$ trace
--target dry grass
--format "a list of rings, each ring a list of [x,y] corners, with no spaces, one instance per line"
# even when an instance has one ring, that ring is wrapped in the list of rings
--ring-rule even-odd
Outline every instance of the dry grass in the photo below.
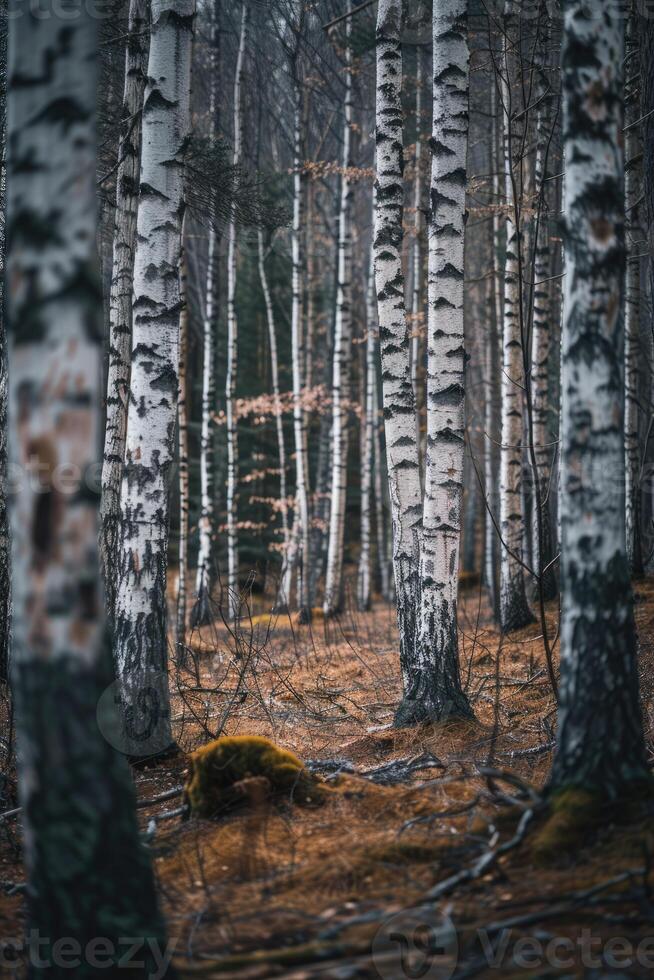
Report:
[[[151,846],[170,932],[177,942],[177,962],[182,976],[211,975],[242,977],[375,976],[370,954],[371,940],[385,916],[420,902],[431,887],[476,860],[490,842],[509,839],[517,822],[516,810],[502,805],[478,767],[507,768],[535,788],[543,785],[548,769],[556,716],[538,628],[534,626],[501,641],[477,587],[465,593],[460,622],[462,671],[477,720],[403,731],[390,728],[399,690],[393,611],[378,603],[369,614],[349,611],[337,620],[316,619],[310,626],[299,626],[293,618],[258,616],[243,623],[236,639],[223,624],[195,632],[188,645],[196,652],[196,672],[182,678],[189,691],[175,698],[174,712],[181,744],[190,751],[217,734],[266,736],[304,760],[340,763],[350,771],[327,777],[324,805],[306,809],[275,801],[218,820],[162,823]],[[476,955],[470,936],[476,925],[549,906],[558,895],[588,888],[646,860],[653,828],[645,811],[618,828],[601,819],[575,846],[574,852],[549,855],[546,867],[537,861],[529,837],[484,876],[454,891],[448,900],[469,958]],[[638,583],[637,622],[639,628],[644,712],[650,738],[654,620],[654,585]],[[431,752],[442,767],[419,770],[398,785],[380,785],[365,777],[368,769]],[[148,799],[184,779],[185,758],[135,772],[139,797]],[[591,922],[601,935],[617,928],[581,908],[545,922],[552,934],[573,936]],[[14,935],[23,915],[21,896],[0,898],[0,925]],[[627,919],[619,934],[638,936],[648,931],[645,920],[633,911],[628,882],[622,884]],[[21,874],[4,843],[9,878]],[[169,803],[142,810],[143,826]],[[548,609],[549,628],[556,633],[557,607]],[[481,968],[474,976],[498,976]],[[500,975],[513,975],[507,964]]]

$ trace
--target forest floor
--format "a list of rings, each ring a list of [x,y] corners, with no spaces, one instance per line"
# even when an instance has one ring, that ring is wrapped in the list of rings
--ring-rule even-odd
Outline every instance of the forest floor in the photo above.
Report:
[[[303,807],[287,801],[243,809],[214,822],[169,816],[181,803],[174,796],[148,806],[148,802],[183,784],[187,763],[184,755],[135,770],[142,828],[148,837],[180,977],[382,978],[553,977],[654,976],[654,825],[651,808],[598,817],[572,848],[538,848],[539,813],[525,829],[519,818],[533,803],[549,769],[556,714],[537,624],[501,640],[482,595],[474,588],[465,592],[460,616],[462,673],[477,720],[408,730],[391,728],[399,685],[394,613],[380,602],[368,613],[347,612],[340,619],[300,626],[287,617],[255,616],[235,638],[224,626],[202,628],[189,638],[191,668],[179,673],[173,714],[179,743],[187,752],[220,733],[265,735],[295,753],[326,780],[321,802]],[[21,935],[24,915],[18,823],[6,819],[0,826],[0,937]],[[636,583],[641,683],[648,744],[652,750],[654,663],[654,580]],[[547,615],[550,633],[557,634],[558,606],[550,603]],[[489,770],[510,772],[517,780],[489,775]]]

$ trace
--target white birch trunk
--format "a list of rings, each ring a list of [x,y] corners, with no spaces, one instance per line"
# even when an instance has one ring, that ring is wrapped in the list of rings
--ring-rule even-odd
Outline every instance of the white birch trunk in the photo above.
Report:
[[[422,98],[423,76],[423,55],[420,47],[416,47],[416,88],[415,117],[416,135],[414,165],[415,169],[414,178],[412,264],[411,315],[411,358],[412,382],[416,406],[420,405],[419,396],[419,369],[422,346],[420,341],[423,333],[423,319],[421,309],[421,287],[423,275],[421,241],[422,223],[421,219],[422,193],[421,168],[422,164]]]
[[[280,476],[280,493],[282,525],[284,564],[288,559],[288,555],[290,547],[290,536],[286,504],[287,498],[286,459],[285,443],[283,427],[283,411],[280,397],[277,338],[273,307],[265,266],[263,231],[259,227],[258,232],[258,265],[260,281],[264,298],[269,339],[271,364],[271,370]]]
[[[346,23],[344,120],[341,187],[338,229],[338,264],[332,388],[332,444],[331,497],[328,552],[324,603],[323,607],[326,617],[341,612],[343,599],[344,528],[347,487],[348,424],[350,388],[351,330],[351,282],[352,248],[351,217],[353,193],[350,177],[351,159],[352,96],[351,47],[351,16]],[[348,4],[348,13],[352,7]]]
[[[536,191],[540,200],[538,232],[535,245],[531,367],[530,381],[531,387],[532,432],[541,509],[540,533],[535,514],[532,523],[532,543],[533,567],[541,576],[541,586],[544,600],[552,599],[557,592],[552,550],[549,500],[553,451],[555,439],[551,429],[551,395],[549,373],[552,341],[551,334],[551,298],[550,281],[552,269],[549,236],[549,219],[547,207],[546,156],[551,124],[550,114],[544,109],[538,116],[538,142],[536,154],[535,177]],[[534,493],[533,504],[537,507],[537,497]],[[540,547],[540,536],[543,544],[542,553]]]
[[[141,144],[141,115],[146,79],[148,45],[144,37],[147,23],[147,0],[131,0],[130,5],[126,48],[121,137],[118,148],[118,166],[116,174],[116,204],[113,243],[112,274],[109,307],[109,356],[106,407],[106,418],[102,480],[100,547],[108,611],[112,618],[117,585],[116,574],[120,532],[120,496],[126,437],[131,363],[133,276]]]
[[[393,523],[393,558],[400,645],[400,661],[405,691],[411,683],[411,671],[416,662],[417,618],[419,606],[419,567],[422,503],[415,403],[411,381],[410,341],[404,303],[404,277],[402,269],[403,223],[402,80],[402,61],[400,37],[402,6],[400,0],[379,0],[376,33],[376,148],[376,202],[374,236],[375,270],[380,338],[388,481]]]
[[[373,480],[375,429],[377,422],[376,383],[377,324],[374,278],[374,255],[371,247],[370,261],[366,291],[366,343],[365,366],[365,409],[362,428],[361,452],[362,457],[360,553],[358,569],[357,596],[358,607],[362,612],[370,608],[371,590],[371,503]],[[373,196],[373,214],[375,204]]]
[[[200,514],[198,523],[199,543],[195,587],[196,599],[191,616],[191,626],[200,626],[211,622],[212,616],[211,598],[215,575],[215,550],[214,545],[215,523],[214,498],[214,432],[212,414],[215,410],[216,390],[215,365],[216,299],[216,283],[215,278],[218,252],[216,230],[213,222],[209,229],[203,335],[202,407],[200,443]],[[209,135],[211,141],[215,138],[217,114],[217,89],[219,74],[220,2],[216,0],[212,13],[210,70]]]
[[[141,950],[143,976],[156,971],[154,951],[166,948],[149,859],[139,841],[132,781],[126,764],[107,739],[98,703],[113,679],[100,583],[98,544],[98,466],[101,441],[102,301],[96,246],[96,109],[97,21],[83,4],[69,22],[12,3],[9,18],[7,236],[7,306],[9,330],[10,438],[12,471],[24,477],[11,502],[14,601],[12,668],[23,848],[28,877],[30,935],[39,935],[39,954],[50,976],[69,972],[57,955],[62,943],[85,950],[101,936],[109,952],[102,964],[116,975],[124,936],[148,936],[152,942]]]
[[[229,615],[233,620],[238,617],[240,607],[237,514],[238,472],[238,439],[237,422],[234,410],[238,364],[238,325],[236,305],[237,249],[237,227],[236,216],[231,214],[228,231],[227,274],[227,360],[226,383],[227,483],[226,497],[227,521],[227,547],[228,567],[227,582]],[[243,128],[241,100],[249,19],[249,0],[243,0],[239,43],[233,91],[234,107],[233,161],[235,167],[240,167],[242,156]]]
[[[383,598],[388,602],[394,601],[394,588],[392,572],[392,530],[387,527],[384,503],[388,485],[386,474],[386,460],[382,445],[382,438],[384,422],[380,408],[379,389],[376,370],[373,378],[374,390],[374,408],[375,412],[373,473],[375,505],[375,527],[380,587]],[[376,349],[379,350],[379,337],[377,328]]]
[[[302,403],[304,385],[303,370],[305,357],[302,326],[302,292],[304,261],[302,250],[303,209],[302,146],[302,90],[295,62],[295,91],[293,185],[292,252],[292,304],[291,319],[294,441],[296,468],[296,495],[293,533],[286,574],[283,583],[283,597],[288,604],[290,600],[292,573],[298,563],[298,610],[301,621],[308,621],[311,615],[310,574],[310,536],[308,466],[305,410]]]
[[[143,111],[143,136],[134,274],[132,363],[125,462],[121,492],[121,543],[115,620],[116,668],[122,683],[125,734],[130,753],[146,755],[165,749],[172,742],[167,683],[166,576],[168,545],[170,480],[174,463],[178,386],[180,297],[179,286],[184,153],[189,131],[190,66],[194,8],[193,0],[154,0],[147,83]]]
[[[503,348],[501,397],[502,411],[500,486],[500,525],[502,536],[500,572],[500,619],[502,630],[508,632],[521,628],[533,620],[527,601],[523,568],[521,564],[524,546],[524,523],[522,485],[522,449],[524,436],[523,417],[524,366],[521,330],[518,249],[519,245],[516,224],[512,172],[513,163],[512,130],[513,123],[512,84],[515,74],[514,56],[510,40],[505,35],[503,46],[502,102],[504,126],[504,157],[506,216],[506,254],[504,276]],[[515,25],[514,0],[506,0],[505,31],[511,33]]]
[[[492,321],[493,328],[484,353],[485,389],[485,432],[484,481],[486,503],[484,550],[484,582],[489,591],[489,598],[494,617],[498,617],[499,605],[498,568],[499,544],[497,528],[495,523],[498,519],[498,455],[496,443],[500,442],[497,428],[497,408],[502,345],[503,322],[502,311],[503,285],[500,257],[501,247],[502,219],[499,208],[502,195],[503,158],[498,145],[502,128],[501,109],[498,113],[497,87],[493,82],[490,93],[491,133],[490,157],[492,174],[493,213],[490,232],[491,240],[492,275],[489,280],[489,317]]]
[[[314,224],[315,218],[313,181],[309,178],[306,182],[306,220],[305,224],[306,232],[305,236],[306,248],[306,311],[304,384],[307,390],[312,390],[313,381],[315,322],[315,295],[314,244]]]
[[[497,368],[494,356],[494,349],[497,337],[497,324],[494,319],[495,305],[494,285],[491,277],[488,284],[489,292],[487,307],[489,322],[489,333],[483,354],[484,408],[484,504],[485,510],[483,568],[483,580],[488,590],[491,607],[494,611],[496,605],[495,550],[496,533],[491,513],[494,517],[494,491],[496,477],[494,463],[493,443],[495,427],[495,383]]]
[[[550,786],[553,790],[575,785],[613,800],[630,796],[630,788],[644,785],[650,779],[642,728],[632,593],[625,544],[624,509],[624,328],[622,295],[625,257],[622,136],[624,123],[622,96],[624,25],[622,12],[609,0],[595,0],[592,18],[585,15],[582,0],[568,0],[565,7],[563,51],[564,147],[566,163],[565,295],[562,345],[561,566],[562,581],[561,676],[557,744]]]
[[[467,147],[468,137],[468,79],[467,0],[438,0],[433,9],[433,113],[431,146],[432,160],[428,238],[428,302],[427,435],[420,571],[420,635],[417,661],[409,667],[409,685],[396,720],[403,723],[433,721],[450,716],[470,716],[472,712],[460,683],[458,656],[457,601],[463,484],[465,409],[464,362],[464,243]]]
[[[179,388],[178,399],[179,514],[178,575],[176,622],[176,664],[183,664],[185,657],[188,561],[189,495],[188,420],[188,380],[187,376],[188,364],[188,322],[187,267],[183,224],[182,231],[180,266]]]
[[[500,557],[502,548],[498,533],[500,518],[499,472],[501,464],[501,374],[503,362],[503,303],[504,289],[503,268],[501,259],[503,240],[504,223],[500,210],[500,202],[503,198],[504,176],[503,133],[503,119],[502,110],[498,103],[497,85],[493,85],[493,118],[494,122],[493,143],[493,186],[495,207],[493,215],[493,272],[495,319],[496,336],[495,341],[495,356],[498,367],[498,381],[496,388],[499,405],[494,431],[498,444],[495,448],[493,473],[489,502],[497,525],[491,521],[493,538],[491,556],[494,594],[493,609],[496,622],[500,620],[499,594],[500,590]]]

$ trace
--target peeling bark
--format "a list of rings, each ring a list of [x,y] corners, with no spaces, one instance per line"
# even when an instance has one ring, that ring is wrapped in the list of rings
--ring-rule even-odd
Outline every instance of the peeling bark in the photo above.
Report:
[[[368,277],[366,288],[366,341],[365,364],[365,410],[362,425],[361,454],[362,458],[361,493],[361,509],[360,554],[358,566],[357,589],[357,602],[359,610],[364,611],[370,609],[371,591],[371,503],[373,479],[375,431],[377,413],[376,390],[377,320],[374,287],[374,256],[371,248]]]
[[[423,205],[422,198],[422,124],[423,53],[419,45],[416,49],[416,85],[415,116],[416,136],[414,161],[413,216],[413,237],[411,259],[412,268],[411,301],[410,307],[411,311],[411,359],[412,381],[416,406],[420,405],[419,392],[420,357],[424,357],[424,340],[421,344],[424,333],[424,317],[421,307],[421,298],[423,274],[421,241],[422,229],[421,210]]]
[[[165,940],[149,859],[140,843],[129,767],[99,731],[98,700],[112,680],[110,648],[104,621],[97,536],[99,495],[98,471],[101,430],[102,302],[96,251],[96,156],[95,117],[97,46],[96,21],[83,5],[73,21],[40,17],[16,3],[9,24],[8,292],[11,462],[25,477],[11,504],[14,581],[14,626],[12,664],[24,847],[29,883],[27,893],[30,927],[39,937],[38,952],[50,977],[63,978],[71,969],[53,965],[55,943],[76,941],[82,947],[102,936],[115,953],[104,957],[110,972],[116,973],[124,936],[146,937],[163,952]],[[154,973],[156,964],[149,945],[142,948],[143,976]],[[87,980],[98,973],[87,962],[74,969],[75,976]]]
[[[433,111],[431,149],[430,214],[428,228],[427,434],[420,570],[420,615],[418,655],[408,668],[409,683],[396,717],[396,723],[435,721],[452,716],[472,716],[472,712],[460,682],[458,656],[457,599],[463,489],[465,405],[464,292],[464,244],[467,146],[468,138],[468,79],[467,0],[438,0],[433,11]]]
[[[504,125],[504,161],[506,208],[506,252],[504,278],[501,465],[500,478],[500,524],[502,535],[500,571],[500,621],[502,630],[507,633],[521,628],[534,621],[526,597],[524,571],[521,563],[524,545],[523,470],[523,393],[525,385],[523,339],[521,335],[519,263],[518,258],[519,240],[515,217],[516,204],[513,181],[513,126],[512,83],[515,77],[515,55],[513,45],[516,32],[517,13],[514,0],[507,0],[505,10],[503,49],[502,102]]]
[[[402,6],[400,0],[379,0],[376,33],[376,202],[374,236],[375,273],[379,321],[388,482],[393,524],[393,560],[400,645],[400,662],[405,692],[411,686],[411,668],[415,664],[419,605],[419,566],[422,507],[415,401],[411,379],[410,341],[404,301],[405,282],[402,269],[403,223],[402,60],[400,34]]]
[[[562,576],[561,675],[558,736],[550,786],[555,789],[575,783],[616,799],[631,782],[648,778],[639,701],[635,627],[624,532],[624,498],[623,383],[624,327],[622,293],[625,258],[622,131],[624,123],[622,95],[624,40],[622,15],[609,0],[596,0],[590,19],[581,0],[566,0],[562,62],[564,116],[563,130],[566,165],[565,294],[562,346],[561,572]]]
[[[625,449],[625,528],[628,557],[633,573],[640,576],[644,570],[641,544],[640,469],[641,464],[640,441],[640,411],[639,398],[641,353],[640,348],[640,250],[644,235],[639,219],[640,199],[642,183],[640,138],[637,121],[641,112],[636,90],[625,81],[625,208],[627,247],[625,281],[625,406],[624,427]],[[627,24],[627,39],[630,44],[629,54],[638,56],[638,41],[635,35],[633,17],[629,17]],[[630,57],[627,69],[634,80],[639,81],[638,58]]]
[[[187,377],[188,363],[188,324],[187,265],[183,222],[180,263],[179,389],[178,398],[179,516],[178,577],[175,639],[176,647],[176,663],[182,663],[185,657],[188,562],[189,496],[188,418],[188,381]]]
[[[117,586],[118,555],[120,544],[120,496],[126,437],[131,364],[133,275],[136,232],[143,98],[145,89],[148,49],[145,33],[147,21],[147,0],[130,0],[121,128],[116,179],[116,203],[113,246],[112,276],[109,309],[109,364],[107,384],[106,417],[102,482],[100,545],[108,613],[113,618]]]
[[[168,547],[170,482],[174,463],[177,416],[180,305],[179,276],[183,198],[183,160],[189,129],[190,60],[194,10],[193,0],[155,0],[152,7],[152,28],[143,116],[143,137],[134,275],[132,363],[125,464],[121,492],[121,539],[115,619],[116,665],[121,684],[126,735],[135,753],[140,740],[143,755],[162,750],[172,743],[167,683],[166,574]]]

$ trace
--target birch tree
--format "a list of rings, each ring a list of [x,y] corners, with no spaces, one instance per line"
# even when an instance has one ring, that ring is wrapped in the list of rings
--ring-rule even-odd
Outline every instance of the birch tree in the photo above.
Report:
[[[649,245],[649,258],[648,267],[650,294],[654,296],[654,126],[654,19],[646,18],[638,21],[641,41],[640,76],[642,125],[643,159],[644,208],[646,219],[647,240]]]
[[[524,435],[522,402],[525,383],[522,326],[518,248],[517,205],[513,171],[513,125],[512,82],[515,77],[513,42],[517,17],[514,0],[506,0],[503,43],[502,100],[504,127],[504,162],[506,213],[506,252],[504,276],[503,351],[501,397],[502,411],[500,486],[500,525],[502,536],[500,575],[500,618],[502,630],[508,632],[524,627],[533,620],[527,601],[522,561],[524,528],[522,473],[522,448]]]
[[[101,508],[101,552],[108,609],[112,617],[117,587],[117,563],[119,544],[120,496],[126,437],[131,364],[133,275],[141,145],[141,112],[146,81],[147,55],[146,27],[147,17],[146,0],[130,0],[121,126],[116,177],[116,200],[113,242],[113,261],[109,313],[109,353]]]
[[[346,21],[345,62],[345,87],[343,121],[343,147],[338,232],[338,264],[332,388],[332,436],[331,497],[328,550],[324,606],[324,615],[329,616],[341,611],[343,598],[343,559],[347,481],[348,431],[352,316],[351,309],[352,244],[351,219],[353,192],[351,183],[352,89],[351,15]],[[349,2],[346,13],[352,13]]]
[[[302,400],[304,383],[303,370],[305,359],[302,325],[302,291],[304,264],[302,244],[303,210],[302,141],[303,92],[300,71],[300,46],[304,25],[304,13],[302,8],[299,17],[295,44],[290,63],[293,88],[294,110],[293,133],[293,208],[291,238],[292,260],[292,298],[291,321],[293,403],[293,423],[296,472],[296,488],[293,539],[287,563],[287,574],[283,583],[283,599],[288,604],[291,590],[290,573],[298,564],[298,608],[300,621],[307,621],[311,615],[311,561],[310,548],[309,479],[305,412]]]
[[[393,559],[400,644],[400,661],[405,692],[412,690],[416,660],[417,616],[419,605],[419,567],[422,508],[415,402],[411,378],[410,340],[405,309],[402,261],[403,227],[403,157],[401,92],[402,62],[400,35],[402,8],[400,0],[379,0],[376,27],[376,200],[374,235],[375,273],[379,322],[388,479],[393,525]]]
[[[638,17],[638,25],[640,45],[640,87],[641,133],[643,152],[642,174],[643,180],[643,200],[642,211],[644,230],[644,238],[648,252],[648,258],[646,264],[646,289],[649,297],[654,296],[654,22],[652,18]],[[647,491],[647,516],[651,519],[654,513],[654,480],[650,476],[643,489]],[[650,370],[649,383],[649,391],[650,406],[654,404],[654,370]],[[654,321],[654,311],[650,306],[649,315],[649,328],[651,332]],[[654,364],[654,354],[650,354],[650,364]],[[647,564],[649,571],[651,567],[651,559]],[[652,343],[654,347],[654,332],[652,332]]]
[[[485,357],[486,385],[486,412],[485,416],[486,434],[485,469],[486,516],[484,546],[484,576],[494,614],[499,619],[499,594],[498,569],[499,543],[496,523],[499,499],[497,482],[498,464],[495,440],[500,444],[496,431],[495,397],[500,386],[496,379],[496,365],[502,365],[503,335],[503,273],[501,259],[503,222],[498,202],[502,196],[503,176],[503,156],[501,147],[503,128],[501,109],[498,105],[497,85],[492,84],[490,93],[491,113],[491,141],[490,154],[492,177],[492,190],[495,203],[492,216],[491,238],[492,272],[490,283],[490,311],[494,328],[492,338],[486,346]]]
[[[369,609],[371,588],[371,522],[375,434],[377,422],[376,388],[377,320],[374,286],[374,255],[371,247],[368,277],[366,287],[366,340],[365,363],[365,408],[362,429],[361,451],[362,459],[361,492],[361,539],[357,586],[357,598],[358,608],[362,611]],[[373,191],[373,215],[375,205]]]
[[[451,715],[469,716],[473,713],[461,688],[458,659],[457,598],[463,486],[465,406],[464,365],[464,245],[468,103],[467,0],[438,0],[433,9],[433,112],[431,145],[431,205],[428,229],[428,301],[427,432],[420,579],[421,596],[418,655],[409,668],[409,684],[396,719],[402,723],[438,720]]]
[[[412,381],[416,403],[419,404],[419,396],[418,392],[422,318],[421,313],[421,298],[423,275],[421,242],[422,224],[421,219],[422,197],[422,122],[423,54],[419,45],[416,49],[416,78],[415,123],[416,130],[414,164],[415,169],[413,195],[413,237],[411,258],[412,272],[411,297],[411,351]]]
[[[214,435],[212,415],[215,409],[216,386],[214,337],[216,330],[216,270],[218,254],[216,224],[211,222],[209,232],[203,328],[202,406],[200,444],[200,515],[198,523],[199,541],[195,588],[196,599],[191,616],[191,626],[204,626],[211,621],[211,595],[215,572],[214,525]],[[220,22],[221,0],[215,0],[211,16],[210,61],[209,136],[211,143],[215,139],[218,109],[217,88],[220,68],[219,63]]]
[[[186,249],[184,239],[184,223],[183,221],[180,263],[179,380],[178,407],[178,455],[179,477],[179,532],[178,555],[178,580],[175,640],[177,664],[183,661],[186,636],[189,511],[189,460],[188,415],[188,322],[189,318],[188,301]]]
[[[97,465],[101,423],[102,321],[100,281],[96,255],[95,126],[97,44],[96,21],[82,5],[73,21],[41,16],[13,1],[9,26],[8,290],[11,460],[21,480],[12,504],[14,615],[12,666],[24,848],[29,882],[27,895],[30,926],[39,937],[38,953],[52,977],[70,972],[52,965],[58,941],[77,942],[81,948],[103,936],[105,964],[116,973],[124,936],[148,938],[141,951],[144,974],[157,970],[153,948],[165,942],[149,861],[140,843],[131,778],[127,766],[100,732],[96,714],[100,695],[112,679],[110,653],[103,617],[99,570]]]
[[[634,84],[639,82],[637,41],[634,29],[633,13],[627,21],[627,38],[630,43],[628,66],[631,84],[625,78],[625,204],[627,248],[625,282],[625,421],[624,427],[625,449],[625,526],[628,558],[635,573],[642,574],[643,570],[640,529],[640,441],[639,437],[640,323],[640,253],[643,233],[639,223],[639,212],[641,188],[640,175],[641,150],[638,127],[638,121],[641,111]]]
[[[258,241],[258,265],[259,275],[265,306],[270,349],[271,371],[280,478],[280,492],[284,562],[286,561],[290,548],[290,535],[286,502],[287,498],[286,459],[286,454],[283,421],[283,410],[280,395],[277,335],[273,305],[265,265],[265,254],[263,236],[263,230],[260,226],[257,231]]]
[[[566,0],[562,60],[564,113],[563,132],[566,164],[565,291],[562,346],[561,571],[562,576],[561,677],[557,744],[551,780],[553,790],[574,784],[615,799],[631,784],[649,778],[640,712],[633,605],[624,533],[623,353],[624,343],[622,292],[625,260],[622,133],[623,127],[622,80],[624,49],[622,12],[609,0],[597,0],[591,11],[581,0]]]
[[[531,357],[529,385],[525,392],[527,412],[527,439],[534,483],[533,494],[534,517],[531,538],[532,566],[539,576],[539,602],[554,598],[557,592],[551,522],[552,472],[556,435],[552,425],[553,413],[552,399],[553,387],[551,375],[553,314],[553,250],[551,244],[551,211],[554,187],[548,173],[554,133],[559,115],[551,82],[552,72],[551,59],[547,52],[548,39],[542,35],[540,21],[536,28],[535,47],[535,81],[533,88],[538,106],[536,117],[536,148],[534,168],[535,239],[531,244],[533,251],[533,285],[528,288],[528,297],[531,302]]]
[[[530,377],[533,445],[540,500],[540,529],[538,520],[533,521],[532,536],[533,567],[539,571],[544,600],[553,599],[557,590],[554,569],[549,502],[554,438],[550,422],[551,413],[549,368],[552,344],[551,301],[550,279],[552,267],[550,249],[550,234],[547,207],[547,156],[552,124],[549,108],[549,94],[546,90],[541,96],[543,108],[538,115],[538,143],[536,152],[535,181],[538,198],[538,224],[534,253],[534,272],[531,371]],[[534,506],[538,503],[534,495]]]
[[[143,753],[165,748],[172,742],[167,689],[166,572],[168,549],[170,474],[174,463],[178,387],[180,298],[179,285],[184,154],[189,128],[190,59],[194,11],[193,0],[154,0],[147,83],[143,108],[143,136],[134,274],[132,363],[125,464],[121,492],[121,542],[115,622],[117,672],[121,680],[126,736],[134,753],[139,752],[139,733],[143,733]],[[134,722],[139,713],[146,714],[141,727]]]
[[[230,616],[236,618],[240,604],[238,576],[237,502],[238,460],[238,436],[234,405],[236,390],[238,355],[238,327],[236,303],[237,249],[237,227],[236,214],[231,214],[228,231],[227,278],[227,366],[225,392],[226,396],[227,464],[227,516],[228,600]],[[234,82],[233,165],[236,170],[241,164],[243,144],[243,129],[241,103],[249,18],[249,0],[243,0],[239,43]]]
[[[8,499],[8,402],[7,343],[5,319],[5,286],[6,219],[3,224],[0,242],[0,308],[4,312],[0,316],[0,679],[8,681],[11,631],[11,548],[9,524]],[[6,157],[7,153],[6,108],[6,94],[3,92],[2,149],[3,166],[0,181],[0,212],[6,216]]]

